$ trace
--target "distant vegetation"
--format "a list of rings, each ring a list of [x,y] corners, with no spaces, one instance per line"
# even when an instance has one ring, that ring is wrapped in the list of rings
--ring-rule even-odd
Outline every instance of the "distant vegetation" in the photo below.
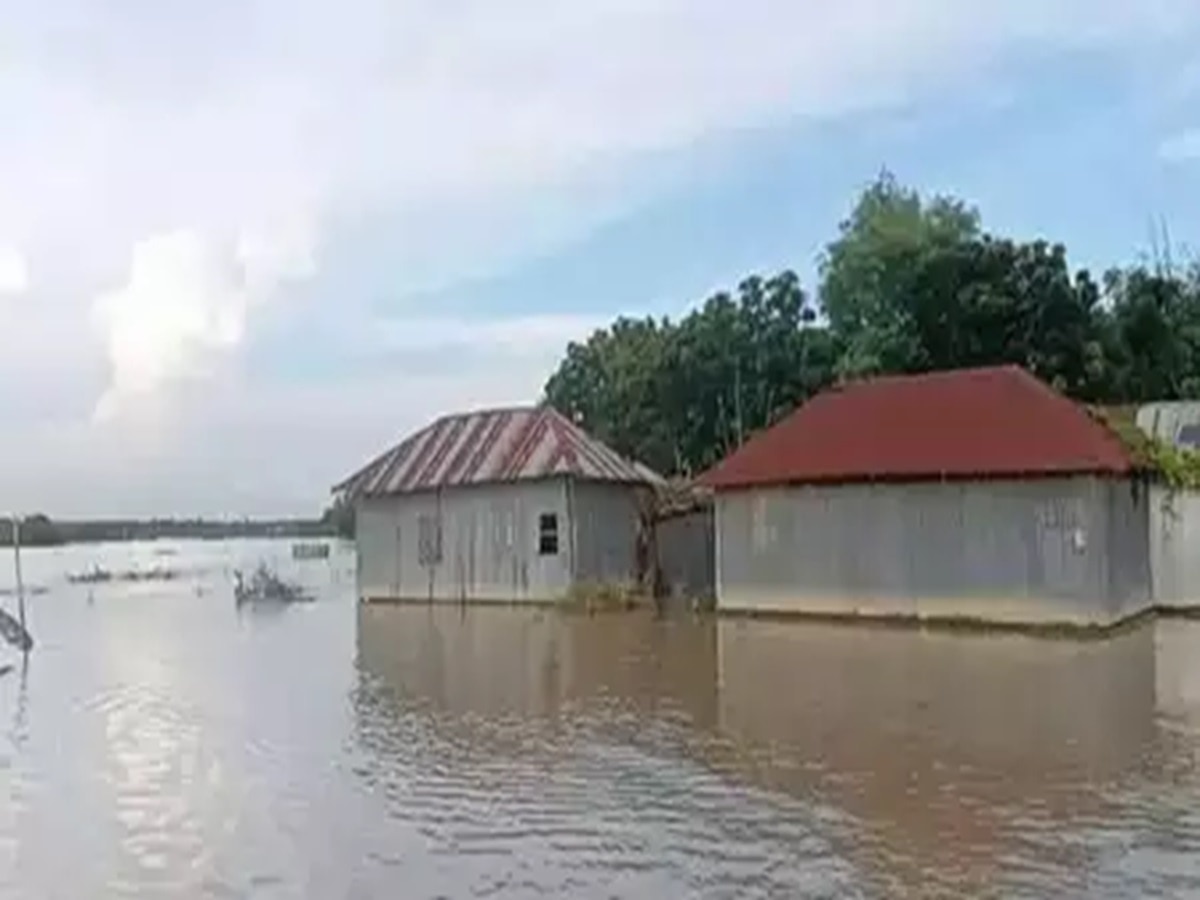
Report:
[[[1111,268],[1099,277],[1070,267],[1065,246],[1045,240],[1019,240],[986,231],[976,210],[955,197],[921,197],[886,173],[866,188],[822,255],[815,294],[806,293],[794,271],[744,279],[733,293],[717,293],[681,320],[623,318],[572,345],[544,388],[547,401],[618,450],[667,473],[693,474],[713,464],[757,430],[770,425],[820,389],[854,377],[999,364],[1019,364],[1078,400],[1108,405],[1200,397],[1200,267],[1175,264],[1167,247],[1143,264]]]
[[[41,513],[21,518],[21,542],[23,546],[52,546],[65,544],[164,539],[193,539],[214,540],[236,538],[290,538],[353,537],[353,512],[347,505],[333,504],[319,519],[231,520],[178,519],[135,520],[131,519],[81,520],[52,520]],[[0,519],[0,546],[11,547],[13,539],[11,520]]]

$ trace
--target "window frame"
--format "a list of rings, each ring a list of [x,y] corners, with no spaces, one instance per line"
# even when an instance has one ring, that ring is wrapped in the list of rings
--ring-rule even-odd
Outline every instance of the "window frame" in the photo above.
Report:
[[[561,549],[561,544],[558,524],[559,520],[558,512],[541,512],[538,517],[537,544],[539,557],[548,557],[559,556]]]

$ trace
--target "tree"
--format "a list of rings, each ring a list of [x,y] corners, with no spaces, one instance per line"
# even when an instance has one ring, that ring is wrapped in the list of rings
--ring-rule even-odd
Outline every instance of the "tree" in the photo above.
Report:
[[[908,373],[1008,363],[1021,365],[1069,395],[1085,401],[1116,403],[1200,397],[1200,267],[1182,274],[1167,264],[1110,271],[1099,285],[1087,271],[1072,271],[1065,246],[1045,240],[1020,241],[986,232],[976,211],[959,199],[942,196],[924,198],[885,173],[863,191],[820,260],[819,310],[811,304],[794,272],[744,279],[733,293],[719,292],[678,322],[622,319],[569,350],[546,386],[546,399],[617,449],[664,472],[691,473],[710,466],[759,429],[769,425],[831,381],[881,373]]]
[[[32,547],[55,546],[64,544],[64,538],[60,530],[46,515],[38,513],[20,518],[20,541],[23,546]],[[0,546],[12,547],[14,538],[12,518],[6,517],[0,519]]]
[[[794,272],[784,272],[770,278],[750,277],[739,285],[735,295],[719,292],[680,322],[619,319],[610,328],[597,331],[583,344],[573,343],[545,386],[545,400],[614,448],[665,473],[692,473],[713,463],[752,432],[770,424],[829,380],[833,353],[825,330],[811,326],[816,316]]]
[[[1200,396],[1200,274],[1195,270],[1182,276],[1165,267],[1152,270],[1144,267],[1110,271],[1104,280],[1109,304],[1106,321],[1112,368],[1112,393],[1125,402],[1142,402]]]
[[[1063,246],[1039,241],[1024,244],[984,235],[954,246],[925,253],[916,264],[908,292],[898,301],[909,324],[910,369],[920,371],[1009,363],[1020,365],[1064,391],[1080,397],[1094,397],[1103,376],[1103,340],[1096,314],[1101,292],[1085,271],[1072,276]]]
[[[958,200],[940,196],[926,203],[918,193],[902,186],[886,171],[863,191],[849,217],[840,224],[838,237],[827,246],[820,264],[820,301],[841,351],[837,366],[838,375],[851,377],[884,372],[914,371],[923,367],[922,352],[908,303],[918,272],[931,256],[954,252],[979,236],[979,214]]]
[[[1043,241],[1019,242],[982,232],[979,215],[960,201],[938,196],[927,202],[886,175],[865,191],[835,240],[828,246],[822,265],[821,297],[841,354],[837,368],[843,377],[886,372],[899,373],[1010,363],[1020,365],[1075,396],[1091,398],[1103,392],[1106,365],[1103,320],[1097,313],[1101,292],[1087,272],[1072,275],[1064,246]]]
[[[721,293],[710,298],[701,309],[682,319],[670,345],[674,407],[685,419],[676,426],[684,452],[676,470],[693,471],[709,467],[754,432],[768,426],[830,381],[834,355],[825,329],[813,326],[815,315],[795,273],[788,271],[765,280],[755,276],[740,283],[736,297]]]
[[[612,447],[654,467],[667,467],[676,456],[677,442],[671,418],[660,415],[668,388],[667,343],[673,326],[666,320],[620,318],[608,328],[595,331],[585,343],[570,343],[564,359],[545,385],[544,394],[550,404]]]
[[[330,530],[335,535],[342,538],[353,539],[355,535],[355,512],[352,504],[343,500],[339,499],[325,509],[320,522],[321,527],[325,530]]]

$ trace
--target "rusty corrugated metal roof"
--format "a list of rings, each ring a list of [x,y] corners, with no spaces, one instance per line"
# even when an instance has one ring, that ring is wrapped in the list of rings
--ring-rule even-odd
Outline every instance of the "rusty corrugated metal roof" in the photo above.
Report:
[[[780,484],[1039,476],[1058,474],[1125,474],[1135,468],[1133,458],[1119,438],[1084,409],[1019,367],[1004,366],[862,380],[821,393],[775,426],[754,437],[700,478],[703,484],[718,489]]]
[[[662,479],[649,468],[623,457],[549,406],[539,406],[478,411],[444,417],[410,436],[332,489],[355,496],[395,494],[455,486],[537,479],[567,474],[585,480],[632,483],[661,483]]]

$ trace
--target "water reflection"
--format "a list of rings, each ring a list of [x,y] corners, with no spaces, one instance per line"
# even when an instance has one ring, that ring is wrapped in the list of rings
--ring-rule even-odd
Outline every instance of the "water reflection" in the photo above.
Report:
[[[1166,622],[1098,644],[733,621],[656,621],[648,617],[577,617],[507,610],[368,607],[359,610],[359,661],[365,677],[357,722],[381,769],[400,741],[424,746],[447,783],[474,785],[470,794],[440,796],[457,810],[449,819],[426,821],[427,835],[450,853],[464,852],[472,844],[526,854],[538,834],[548,841],[538,865],[554,872],[541,886],[561,890],[575,870],[569,848],[580,850],[583,868],[630,865],[665,887],[766,896],[775,891],[876,896],[1129,896],[1200,888],[1200,872],[1191,861],[1200,847],[1200,820],[1187,804],[1200,798],[1193,758],[1200,736],[1177,722],[1200,721],[1199,628]],[[1163,686],[1187,680],[1184,692],[1162,698]],[[395,796],[413,813],[411,788]]]
[[[0,678],[0,900],[34,897],[622,897],[1176,897],[1200,894],[1200,623],[1164,622],[1104,643],[1090,644],[618,615],[590,617],[505,609],[355,607],[351,593],[352,557],[295,569],[319,601],[287,610],[236,609],[227,572],[271,553],[282,568],[293,564],[285,541],[277,545],[209,544],[180,548],[177,563],[189,575],[163,585],[99,585],[92,596],[65,576],[97,562],[115,571],[154,557],[154,548],[80,548],[29,555],[29,578],[50,588],[29,603],[37,645],[26,670]]]

